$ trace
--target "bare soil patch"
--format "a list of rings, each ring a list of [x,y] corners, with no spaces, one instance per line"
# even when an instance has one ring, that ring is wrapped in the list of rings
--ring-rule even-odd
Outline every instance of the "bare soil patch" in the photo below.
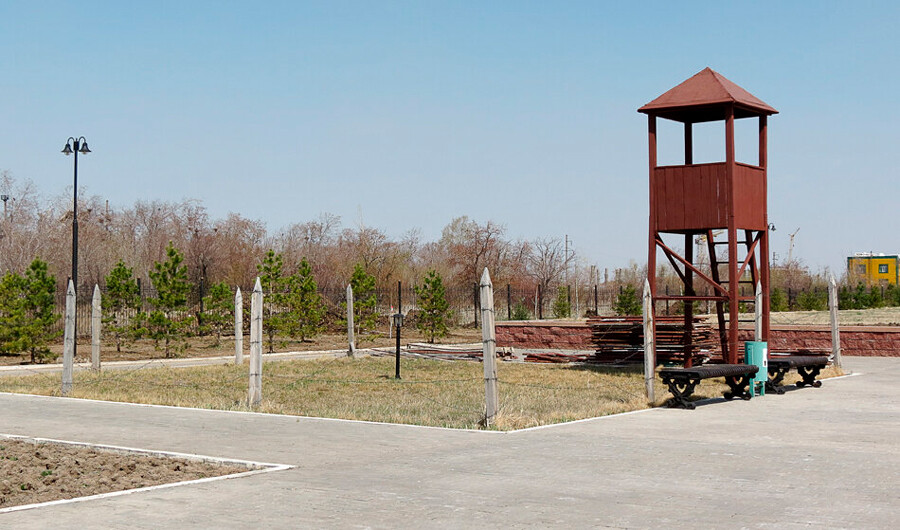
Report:
[[[185,458],[144,455],[56,443],[0,437],[0,509],[16,506],[99,494],[245,472],[251,469],[245,466],[193,460]]]

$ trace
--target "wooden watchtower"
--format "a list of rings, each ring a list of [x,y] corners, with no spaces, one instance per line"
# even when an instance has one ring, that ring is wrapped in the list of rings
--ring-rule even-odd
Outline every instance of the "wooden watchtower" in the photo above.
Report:
[[[696,352],[691,340],[693,328],[693,301],[715,301],[722,352],[726,364],[738,363],[738,312],[740,303],[753,304],[756,283],[760,282],[762,290],[762,340],[769,341],[769,286],[767,194],[767,117],[778,112],[714,70],[707,68],[638,109],[648,115],[649,141],[649,239],[648,276],[654,309],[658,301],[675,300],[684,302],[685,339],[684,352],[685,366],[689,367]],[[725,162],[693,164],[692,123],[725,121]],[[657,117],[684,123],[684,165],[657,166]],[[739,163],[735,160],[734,119],[757,118],[759,125],[758,165]],[[683,294],[674,296],[660,296],[656,287],[657,256],[660,250],[684,284]],[[696,236],[706,241],[710,264],[708,274],[695,264],[693,245]],[[710,287],[707,295],[698,295],[694,282],[695,275]],[[663,234],[675,235],[677,244],[665,243]],[[741,296],[741,284],[748,286],[749,296]],[[683,244],[683,255],[672,249]]]

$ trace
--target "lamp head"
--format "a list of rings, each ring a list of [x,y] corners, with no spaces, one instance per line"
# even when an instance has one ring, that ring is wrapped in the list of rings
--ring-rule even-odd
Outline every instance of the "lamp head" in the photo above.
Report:
[[[73,151],[70,144],[67,142],[64,148],[61,152],[65,155],[67,156],[73,153]]]
[[[81,147],[79,151],[82,154],[87,154],[91,152],[85,139],[81,143]]]

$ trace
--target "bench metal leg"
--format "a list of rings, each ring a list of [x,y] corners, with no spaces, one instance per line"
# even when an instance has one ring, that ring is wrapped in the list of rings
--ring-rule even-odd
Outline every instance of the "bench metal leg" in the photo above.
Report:
[[[782,367],[784,366],[774,367],[769,365],[768,379],[766,382],[766,391],[778,394],[784,394],[785,392],[783,386],[783,380],[786,374],[789,370],[789,367]]]
[[[695,406],[689,399],[701,379],[694,379],[686,377],[663,377],[663,383],[667,385],[669,391],[673,396],[667,406],[671,408],[679,407],[680,408],[693,410]]]
[[[811,386],[817,388],[822,386],[822,382],[815,379],[820,374],[822,367],[820,366],[816,366],[804,367],[802,366],[798,368],[798,373],[802,378],[802,380],[796,383],[797,388],[801,388],[805,386]]]
[[[744,375],[745,376],[733,377],[726,377],[725,380],[730,387],[730,391],[724,393],[723,396],[726,400],[732,400],[733,398],[738,397],[744,400],[750,400],[752,396],[749,390],[750,376]]]

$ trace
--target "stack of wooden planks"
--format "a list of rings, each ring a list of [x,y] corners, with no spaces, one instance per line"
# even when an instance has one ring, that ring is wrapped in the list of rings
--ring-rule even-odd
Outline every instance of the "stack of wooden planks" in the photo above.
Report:
[[[622,317],[592,317],[587,320],[592,332],[592,342],[596,349],[595,362],[614,364],[638,363],[643,361],[644,338],[643,333],[643,319],[639,316],[626,316]],[[656,316],[656,345],[657,363],[682,363],[684,359],[684,316]],[[692,343],[692,352],[695,364],[699,364],[703,361],[717,354],[718,346],[715,334],[710,324],[702,317],[695,317],[693,322]]]

